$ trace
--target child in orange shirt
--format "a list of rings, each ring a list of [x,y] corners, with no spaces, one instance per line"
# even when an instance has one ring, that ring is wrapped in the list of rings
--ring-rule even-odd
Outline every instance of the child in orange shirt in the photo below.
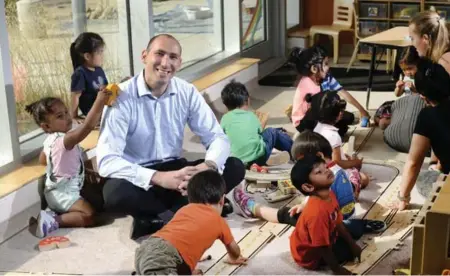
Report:
[[[334,175],[332,171],[328,169],[324,160],[320,157],[316,155],[306,155],[295,164],[291,172],[291,179],[294,186],[309,198],[290,238],[290,245],[291,253],[295,261],[301,266],[307,269],[317,269],[323,264],[327,264],[335,274],[350,274],[352,273],[340,265],[342,262],[354,260],[355,257],[360,258],[361,252],[361,248],[355,243],[354,239],[361,238],[352,229],[351,225],[344,226],[343,221],[343,217],[340,211],[338,202],[335,195],[330,189],[334,181]]]
[[[135,261],[136,275],[154,275],[161,274],[180,275],[201,274],[201,271],[194,269],[206,250],[213,244],[216,239],[220,239],[225,246],[229,255],[228,264],[243,264],[248,260],[240,255],[240,249],[233,237],[227,223],[221,216],[225,195],[225,183],[219,172],[209,170],[198,173],[191,178],[187,188],[189,204],[180,209],[168,224],[148,238],[136,251]]]

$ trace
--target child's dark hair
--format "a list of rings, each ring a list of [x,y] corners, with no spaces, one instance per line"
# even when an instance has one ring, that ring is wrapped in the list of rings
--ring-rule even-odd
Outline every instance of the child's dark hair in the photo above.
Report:
[[[86,53],[93,53],[100,48],[105,46],[105,43],[103,39],[99,34],[91,32],[85,32],[81,33],[71,45],[70,48],[70,54],[74,71],[78,67],[84,64],[85,60],[83,55]]]
[[[319,165],[326,162],[322,158],[315,154],[309,154],[298,160],[297,160],[291,171],[291,179],[293,186],[303,194],[307,196],[311,194],[311,193],[304,191],[302,187],[304,183],[312,184],[310,180],[309,176],[313,169]]]
[[[417,66],[417,71],[415,75],[415,85],[418,92],[429,100],[433,102],[438,104],[449,100],[450,96],[450,76],[447,72],[442,65],[438,64],[427,58],[420,58],[419,62]]]
[[[48,115],[53,113],[52,106],[56,103],[60,103],[64,104],[61,99],[53,97],[45,97],[38,101],[37,101],[25,106],[25,111],[32,115],[37,125],[39,125],[42,123],[46,122],[46,118]]]
[[[305,97],[305,101],[311,104],[311,108],[310,109],[314,116],[318,121],[322,123],[334,125],[335,124],[340,113],[345,110],[346,106],[346,101],[340,98],[337,91],[324,91],[311,96],[311,94],[307,94]]]
[[[401,57],[399,61],[399,65],[403,67],[409,66],[412,65],[417,65],[419,61],[420,57],[415,47],[413,46],[409,46],[403,51]]]
[[[188,199],[190,203],[216,204],[221,200],[224,195],[226,190],[226,186],[225,182],[223,178],[218,172],[211,170],[206,170],[196,174],[190,179],[187,190],[188,194]]]
[[[307,155],[316,155],[319,151],[323,154],[325,158],[332,158],[332,148],[330,144],[327,139],[320,134],[310,130],[306,130],[302,132],[295,140],[291,150],[291,154],[295,160],[300,159]]]
[[[322,70],[322,66],[324,59],[328,56],[326,52],[322,47],[318,46],[314,46],[309,48],[303,49],[296,47],[290,53],[288,62],[295,67],[297,71],[300,76],[309,76],[311,73],[311,66],[317,66],[319,70]]]
[[[247,102],[248,104],[249,95],[248,91],[245,86],[245,85],[239,82],[233,80],[225,86],[222,91],[221,94],[222,101],[224,105],[229,109],[227,110],[232,110],[244,106]]]

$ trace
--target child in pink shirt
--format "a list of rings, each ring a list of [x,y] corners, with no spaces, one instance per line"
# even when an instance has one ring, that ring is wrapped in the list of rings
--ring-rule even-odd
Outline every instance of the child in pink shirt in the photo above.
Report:
[[[369,118],[370,116],[366,110],[349,94],[329,72],[329,59],[325,51],[317,45],[307,49],[301,49],[297,48],[292,51],[291,56],[291,62],[294,63],[299,74],[300,78],[293,100],[292,117],[292,122],[299,132],[304,130],[305,126],[300,124],[309,108],[309,105],[304,98],[308,94],[314,95],[322,91],[338,91],[346,101],[356,107],[363,117]],[[341,120],[336,125],[339,129],[342,137],[348,129],[348,125],[353,124],[354,116],[351,112],[345,112]]]
[[[44,142],[44,147],[39,158],[40,163],[47,166],[44,196],[51,211],[41,211],[38,217],[38,226],[35,234],[41,239],[60,227],[82,227],[91,226],[94,222],[93,217],[94,211],[91,205],[81,197],[80,193],[84,180],[84,169],[81,149],[79,145],[98,124],[105,104],[109,98],[110,93],[103,89],[98,92],[97,97],[83,124],[72,130],[72,118],[66,105],[59,98],[47,97],[26,106],[26,111],[32,115],[36,123],[49,135]]]

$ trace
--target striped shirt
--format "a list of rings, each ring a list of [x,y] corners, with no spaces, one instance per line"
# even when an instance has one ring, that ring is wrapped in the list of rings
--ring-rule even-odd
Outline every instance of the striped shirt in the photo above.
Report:
[[[392,113],[391,122],[384,132],[384,140],[390,147],[400,152],[408,153],[411,145],[412,137],[419,113],[426,105],[419,95],[415,95],[405,96],[395,101],[392,105]]]
[[[323,81],[322,80],[321,87],[322,91],[338,91],[342,89],[343,88],[341,84],[330,74],[327,74],[327,75]]]

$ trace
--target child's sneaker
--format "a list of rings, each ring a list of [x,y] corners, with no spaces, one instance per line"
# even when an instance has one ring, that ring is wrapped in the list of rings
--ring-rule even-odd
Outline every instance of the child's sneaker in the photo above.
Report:
[[[44,238],[45,237],[51,232],[58,229],[59,227],[58,223],[55,218],[56,217],[52,216],[49,212],[41,210],[37,219],[37,223],[36,236],[40,238]]]
[[[290,160],[290,156],[288,152],[285,151],[274,154],[272,154],[266,162],[268,166],[275,166],[285,164],[289,162]]]
[[[249,197],[241,188],[236,187],[233,191],[233,195],[232,196],[234,204],[237,208],[235,208],[238,214],[239,214],[246,218],[255,218],[255,217],[251,209],[253,205],[253,209],[255,207],[256,203],[253,198]]]

